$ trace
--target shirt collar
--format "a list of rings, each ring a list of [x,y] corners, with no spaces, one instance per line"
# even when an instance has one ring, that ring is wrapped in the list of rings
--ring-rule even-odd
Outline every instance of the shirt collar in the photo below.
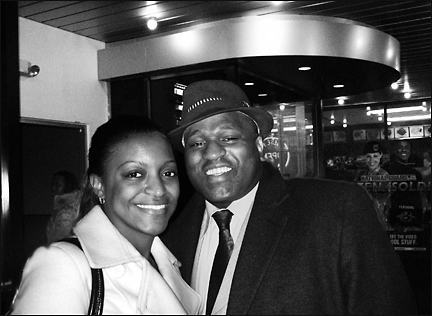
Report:
[[[246,195],[239,199],[232,202],[226,209],[228,209],[234,214],[232,221],[239,222],[243,222],[247,214],[251,208],[255,199],[256,193],[258,189],[259,181],[253,189],[249,191]],[[204,232],[208,230],[209,220],[214,213],[221,210],[206,200],[205,202],[206,206],[206,210],[205,214],[206,220],[206,226]]]

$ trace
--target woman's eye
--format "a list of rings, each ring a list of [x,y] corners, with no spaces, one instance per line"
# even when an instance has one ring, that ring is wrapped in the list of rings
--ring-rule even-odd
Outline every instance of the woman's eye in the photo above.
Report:
[[[176,177],[177,175],[177,173],[173,171],[167,171],[162,174],[166,177]]]
[[[128,176],[130,178],[138,178],[142,176],[142,174],[138,172],[131,172],[133,173],[129,173]]]

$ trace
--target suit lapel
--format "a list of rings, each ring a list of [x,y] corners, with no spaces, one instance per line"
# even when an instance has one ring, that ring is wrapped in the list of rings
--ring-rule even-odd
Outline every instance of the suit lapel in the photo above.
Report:
[[[201,195],[195,194],[186,209],[188,210],[183,219],[181,226],[182,234],[177,236],[182,236],[178,244],[182,249],[179,253],[183,253],[182,257],[178,258],[182,264],[181,271],[184,279],[190,286],[191,282],[192,272],[199,236],[205,208],[205,201]]]
[[[265,169],[261,178],[259,187],[244,238],[236,267],[231,289],[228,307],[227,314],[247,314],[272,258],[287,221],[288,215],[286,211],[278,210],[277,206],[289,196],[287,194],[283,195],[284,187],[283,179],[277,171]]]

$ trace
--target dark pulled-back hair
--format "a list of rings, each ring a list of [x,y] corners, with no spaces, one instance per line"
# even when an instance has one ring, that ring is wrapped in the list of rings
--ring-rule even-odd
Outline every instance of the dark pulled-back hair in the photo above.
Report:
[[[66,170],[60,170],[62,171],[58,171],[53,174],[53,177],[58,176],[56,175],[62,176],[65,181],[65,186],[63,194],[64,193],[70,193],[74,191],[79,189],[79,182],[74,174]]]
[[[158,133],[162,135],[166,136],[166,132],[162,127],[146,116],[128,115],[119,115],[110,119],[110,120],[98,127],[92,138],[88,156],[88,168],[86,173],[83,178],[82,187],[82,193],[80,205],[80,218],[88,213],[95,205],[99,204],[98,196],[94,193],[90,180],[90,175],[94,174],[102,177],[105,173],[105,169],[107,164],[115,152],[115,147],[119,144],[128,139],[138,135]]]

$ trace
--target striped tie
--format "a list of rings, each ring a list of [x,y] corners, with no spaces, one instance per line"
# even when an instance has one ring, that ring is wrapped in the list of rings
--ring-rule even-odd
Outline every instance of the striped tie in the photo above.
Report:
[[[230,229],[229,225],[233,214],[228,210],[221,210],[213,214],[213,218],[214,218],[219,228],[219,242],[217,250],[215,256],[211,273],[208,293],[206,314],[210,315],[225,273],[226,268],[233,249],[234,245],[232,237],[230,233]]]

